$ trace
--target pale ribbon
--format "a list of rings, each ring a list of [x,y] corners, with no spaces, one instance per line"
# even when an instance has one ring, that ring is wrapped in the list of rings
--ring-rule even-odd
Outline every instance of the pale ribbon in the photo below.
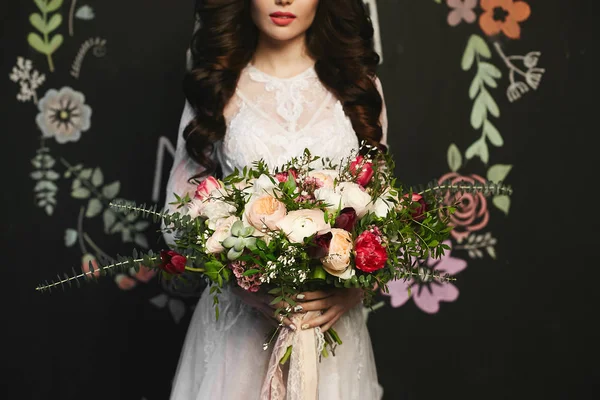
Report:
[[[271,355],[267,374],[261,390],[261,400],[318,400],[318,375],[317,371],[318,361],[318,355],[316,334],[313,328],[302,330],[301,328],[303,321],[319,315],[319,312],[308,312],[304,314],[293,314],[290,319],[298,329],[294,331],[288,328],[283,328],[277,338]],[[283,373],[280,362],[289,346],[293,346],[291,356],[289,360],[288,383],[284,382]],[[300,390],[290,390],[286,398],[286,388],[296,388]]]

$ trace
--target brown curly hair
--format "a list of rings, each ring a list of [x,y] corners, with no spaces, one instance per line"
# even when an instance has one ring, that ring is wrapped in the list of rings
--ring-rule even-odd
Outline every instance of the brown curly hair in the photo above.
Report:
[[[186,141],[186,149],[191,158],[207,170],[201,175],[214,173],[218,165],[209,157],[215,143],[223,139],[226,131],[226,123],[223,112],[234,93],[242,70],[251,60],[257,44],[258,31],[251,18],[251,0],[203,0],[197,8],[198,17],[201,25],[192,38],[190,49],[192,54],[193,68],[186,75],[183,83],[185,96],[195,111],[195,117],[185,129],[183,135]],[[357,134],[359,140],[383,149],[381,144],[382,130],[379,119],[383,102],[374,81],[376,69],[379,63],[379,55],[374,51],[373,38],[374,30],[362,0],[321,0],[314,21],[306,34],[306,41],[309,54],[316,60],[315,70],[322,84],[339,99]]]

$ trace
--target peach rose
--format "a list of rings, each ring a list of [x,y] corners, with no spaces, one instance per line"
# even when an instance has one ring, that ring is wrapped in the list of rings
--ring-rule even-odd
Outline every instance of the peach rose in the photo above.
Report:
[[[304,239],[313,235],[328,231],[331,227],[329,223],[325,222],[325,215],[323,211],[316,209],[302,209],[289,212],[286,216],[277,223],[277,227],[284,232],[292,243],[303,243]]]
[[[278,230],[277,224],[281,219],[285,217],[287,211],[284,204],[272,196],[267,194],[266,194],[253,198],[246,206],[244,216],[248,224],[261,231],[266,227],[271,230]]]
[[[330,274],[338,277],[342,279],[349,279],[354,275],[354,271],[350,266],[351,257],[350,258],[353,247],[353,242],[350,233],[342,229],[334,228],[329,231],[332,235],[329,246],[328,255],[322,258],[321,261],[325,270]]]

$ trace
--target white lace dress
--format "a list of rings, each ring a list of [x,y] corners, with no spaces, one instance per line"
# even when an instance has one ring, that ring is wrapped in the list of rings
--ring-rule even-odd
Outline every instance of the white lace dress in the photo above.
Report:
[[[301,155],[305,147],[310,149],[312,153],[338,160],[347,156],[351,150],[358,148],[358,139],[340,103],[320,82],[313,67],[291,78],[282,79],[267,75],[249,64],[242,72],[235,95],[225,110],[227,129],[224,140],[217,144],[215,154],[226,176],[236,167],[240,169],[261,158],[273,167],[282,164],[292,157]],[[171,400],[261,400],[261,387],[266,376],[271,350],[264,351],[262,345],[272,325],[261,315],[226,288],[220,297],[220,318],[216,321],[212,297],[205,291],[198,303],[189,326],[172,387]],[[318,392],[320,400],[373,400],[382,398],[382,389],[378,383],[371,343],[363,314],[363,306],[359,305],[345,314],[334,326],[343,340],[334,357],[323,358],[318,365]],[[200,171],[198,165],[187,156],[182,131],[194,114],[191,107],[186,104],[180,127],[175,159],[167,187],[167,204],[174,200],[173,192],[180,194],[194,190],[193,186],[187,183],[188,178]],[[385,135],[387,128],[385,108],[380,116]],[[288,386],[288,399],[295,389]],[[166,236],[167,242],[171,242],[173,237]],[[376,83],[381,93],[380,83],[377,78]]]

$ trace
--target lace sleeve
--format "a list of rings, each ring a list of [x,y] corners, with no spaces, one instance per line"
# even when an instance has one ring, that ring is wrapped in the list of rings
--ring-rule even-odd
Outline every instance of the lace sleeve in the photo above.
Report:
[[[375,84],[381,96],[382,100],[382,110],[380,116],[380,121],[382,129],[383,135],[380,143],[388,147],[387,139],[388,135],[388,125],[387,110],[383,91],[381,82],[379,78],[375,76]]]
[[[164,209],[168,209],[171,213],[176,211],[176,207],[170,204],[175,201],[175,193],[180,196],[184,196],[189,193],[192,198],[196,187],[197,186],[189,182],[189,178],[206,170],[197,163],[187,154],[183,132],[185,128],[194,117],[194,111],[190,104],[186,101],[180,123],[177,139],[176,149],[173,164],[169,176],[166,189],[166,199]],[[170,246],[174,244],[174,237],[173,233],[168,233],[163,231],[163,236],[167,244]],[[163,224],[162,229],[166,228]]]

